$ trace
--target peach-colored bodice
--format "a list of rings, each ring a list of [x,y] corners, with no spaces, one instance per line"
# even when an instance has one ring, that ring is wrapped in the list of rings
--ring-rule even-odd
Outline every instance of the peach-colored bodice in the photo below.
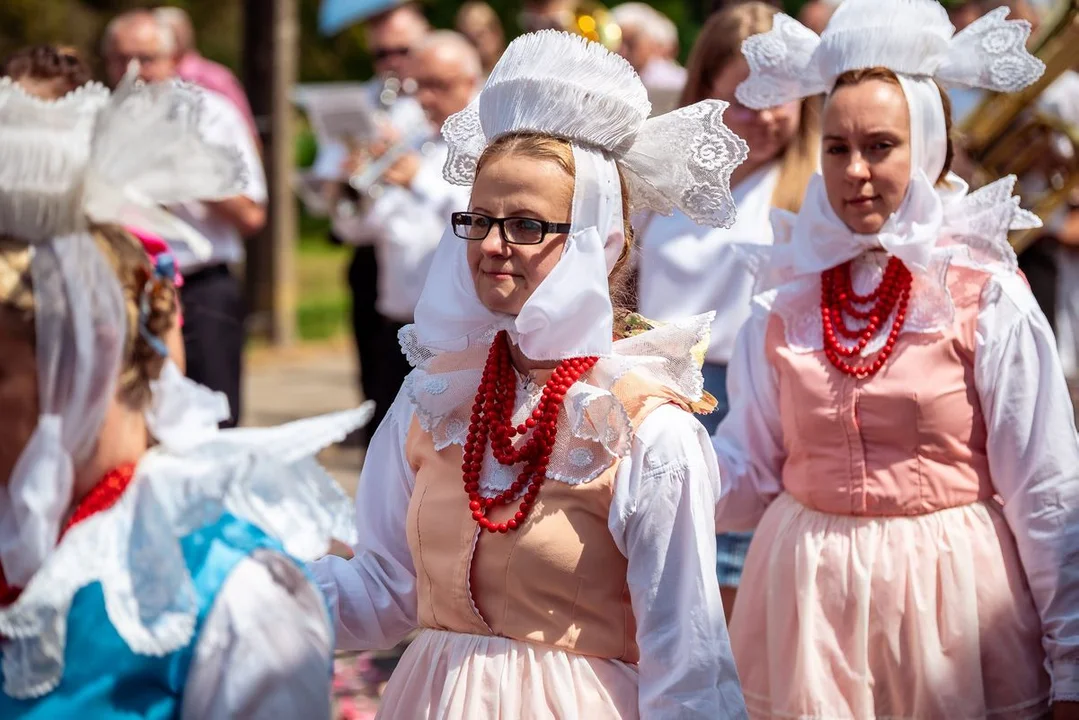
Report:
[[[556,647],[591,656],[637,662],[639,657],[627,581],[627,561],[615,544],[607,525],[618,461],[590,482],[574,485],[547,480],[528,518],[515,533],[480,533],[468,507],[461,479],[462,448],[454,443],[436,452],[431,436],[414,420],[407,437],[405,453],[416,479],[407,514],[407,537],[417,574],[418,614],[420,626],[464,633],[501,636]],[[680,399],[630,374],[611,390],[625,405],[635,429],[654,408]],[[505,522],[518,509],[514,503],[492,514],[492,521]]]
[[[787,457],[781,476],[784,489],[803,505],[822,512],[847,515],[916,515],[990,498],[993,494],[986,453],[986,429],[973,378],[975,335],[981,293],[987,274],[954,266],[949,270],[948,283],[955,306],[955,322],[941,334],[901,334],[894,353],[877,375],[861,381],[836,370],[821,352],[797,354],[785,345],[783,320],[774,313],[769,319],[766,339],[767,353],[778,377],[780,414]]]

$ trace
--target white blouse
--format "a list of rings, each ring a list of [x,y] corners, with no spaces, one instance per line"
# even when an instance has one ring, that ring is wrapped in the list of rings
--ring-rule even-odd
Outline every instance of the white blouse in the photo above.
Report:
[[[772,245],[773,233],[769,219],[772,197],[780,172],[779,165],[772,163],[756,171],[733,189],[732,194],[737,207],[736,223],[729,229],[703,227],[677,211],[670,217],[653,215],[643,222],[638,240],[640,250],[639,305],[641,314],[650,319],[665,321],[715,311],[706,359],[710,363],[727,364],[733,352],[737,331],[750,315],[750,303],[755,283],[753,254],[745,252],[745,246]]]
[[[1003,512],[1014,535],[1026,575],[1045,630],[1045,647],[1050,660],[1054,700],[1079,700],[1079,443],[1073,409],[1050,327],[1027,286],[1017,273],[996,274],[982,295],[976,334],[974,379],[988,433],[987,452],[994,487],[1004,502]],[[739,335],[729,378],[731,411],[712,439],[719,458],[723,486],[716,512],[716,525],[726,530],[753,529],[771,501],[782,491],[781,472],[786,457],[780,420],[778,379],[766,353],[765,338],[770,310],[763,295]]]
[[[713,513],[719,489],[714,453],[702,426],[688,413],[671,405],[656,409],[638,428],[629,456],[618,467],[608,521],[611,536],[628,561],[628,584],[637,625],[637,641],[640,649],[639,698],[641,717],[743,717],[744,709],[714,574],[715,548]],[[416,478],[404,455],[405,441],[415,410],[405,394],[400,394],[377,432],[364,465],[355,502],[359,538],[352,560],[329,556],[310,566],[330,604],[340,649],[386,648],[392,646],[417,626],[416,576],[405,533],[406,513]],[[699,623],[671,623],[668,618],[686,615],[690,607]],[[467,511],[462,495],[461,513]]]

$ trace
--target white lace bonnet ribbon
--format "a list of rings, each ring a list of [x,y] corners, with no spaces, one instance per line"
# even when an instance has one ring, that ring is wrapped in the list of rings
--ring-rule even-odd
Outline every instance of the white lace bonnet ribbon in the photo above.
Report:
[[[466,243],[447,231],[441,241],[415,313],[412,340],[431,353],[460,350],[492,328],[507,329],[526,355],[539,361],[586,355],[605,357],[612,354],[612,310],[607,278],[625,244],[618,167],[622,168],[635,209],[650,209],[667,215],[678,208],[698,223],[727,228],[734,222],[735,207],[730,192],[730,174],[747,156],[748,147],[721,122],[727,103],[711,99],[652,119],[646,90],[629,63],[598,44],[564,32],[546,30],[521,36],[510,44],[475,100],[464,110],[450,117],[442,128],[449,152],[444,171],[445,179],[457,185],[472,185],[478,160],[490,142],[510,133],[538,133],[570,141],[576,165],[571,230],[560,260],[515,317],[494,314],[478,301],[466,256]]]
[[[740,102],[752,108],[764,108],[831,91],[838,76],[851,70],[882,67],[892,70],[898,78],[910,109],[911,185],[903,204],[876,236],[857,235],[846,230],[829,206],[820,176],[812,179],[798,221],[781,221],[794,234],[790,244],[776,251],[775,263],[792,267],[795,275],[815,273],[854,257],[877,245],[915,267],[924,268],[945,216],[944,207],[934,185],[944,165],[947,137],[943,105],[934,80],[946,87],[969,87],[1014,93],[1039,79],[1045,66],[1025,49],[1031,26],[1024,20],[1006,20],[1008,8],[996,8],[956,34],[944,8],[934,0],[847,0],[838,7],[821,37],[785,14],[775,15],[772,30],[746,39],[741,47],[751,73],[735,92]],[[839,231],[826,233],[831,240],[822,239],[821,231],[826,225]]]
[[[132,67],[114,94],[98,84],[89,84],[53,102],[29,96],[11,78],[0,79],[0,235],[30,242],[34,300],[39,417],[34,433],[19,457],[7,484],[0,488],[0,562],[9,583],[24,585],[54,549],[63,517],[69,505],[77,468],[92,454],[104,414],[113,398],[125,339],[126,307],[119,281],[88,231],[92,222],[132,225],[165,235],[173,234],[171,218],[158,207],[172,202],[221,199],[239,194],[244,184],[243,167],[234,149],[209,145],[198,132],[202,91],[179,83],[144,85],[136,82],[137,68]]]

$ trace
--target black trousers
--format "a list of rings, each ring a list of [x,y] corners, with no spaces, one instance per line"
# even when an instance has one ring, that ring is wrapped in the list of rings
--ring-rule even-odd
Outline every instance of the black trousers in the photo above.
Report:
[[[231,274],[226,265],[214,265],[184,276],[184,286],[179,290],[183,309],[183,337],[186,355],[187,375],[193,380],[227,396],[231,412],[231,419],[220,424],[223,428],[234,427],[239,423],[241,411],[242,362],[246,333],[245,329],[246,307],[242,288],[238,279]]]
[[[400,349],[396,334],[404,325],[383,316],[377,309],[378,265],[374,246],[357,246],[354,251],[348,270],[348,281],[352,298],[351,318],[353,334],[359,361],[359,385],[365,398],[376,401],[376,409],[372,420],[364,430],[368,441],[387,413],[411,368]],[[331,235],[331,242],[340,243],[339,239]]]
[[[1036,301],[1055,333],[1056,329],[1055,317],[1058,279],[1058,272],[1056,260],[1057,241],[1051,237],[1042,237],[1033,243],[1018,255],[1018,265],[1026,277]]]

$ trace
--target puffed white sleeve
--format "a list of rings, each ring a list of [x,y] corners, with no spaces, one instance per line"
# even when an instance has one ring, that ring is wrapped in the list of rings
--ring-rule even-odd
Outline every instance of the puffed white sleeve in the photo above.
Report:
[[[336,635],[337,648],[343,650],[383,649],[392,647],[402,640],[417,624],[416,574],[406,539],[406,516],[415,477],[405,457],[405,442],[414,412],[406,393],[401,391],[372,439],[364,463],[356,495],[356,521],[358,537],[351,560],[331,555],[314,562],[309,567],[327,600]]]
[[[259,551],[237,564],[223,585],[203,625],[192,658],[184,690],[181,715],[184,720],[229,720],[240,717],[255,720],[275,720],[279,718],[329,718],[333,653],[333,638],[323,599],[306,575],[291,559],[272,551]]]
[[[745,531],[754,529],[767,507],[781,491],[781,472],[786,456],[780,419],[777,375],[766,353],[766,334],[771,311],[758,300],[754,300],[751,317],[744,323],[737,336],[734,351],[728,366],[727,385],[729,412],[713,434],[712,442],[719,464],[721,491],[715,514],[716,529],[720,532]]]
[[[715,459],[706,431],[691,414],[670,404],[654,410],[639,427],[629,456],[619,465],[609,521],[611,535],[628,561],[628,585],[637,628],[640,718],[651,718],[746,718],[746,710],[734,664],[715,571],[716,549],[713,515],[719,480]]]
[[[991,278],[983,292],[977,327],[974,378],[987,429],[987,452],[993,484],[1004,503],[1003,512],[1015,537],[1022,565],[1042,622],[1043,642],[1050,664],[1054,701],[1079,700],[1079,437],[1076,432],[1074,412],[1052,332],[1028,287],[1017,274]]]

